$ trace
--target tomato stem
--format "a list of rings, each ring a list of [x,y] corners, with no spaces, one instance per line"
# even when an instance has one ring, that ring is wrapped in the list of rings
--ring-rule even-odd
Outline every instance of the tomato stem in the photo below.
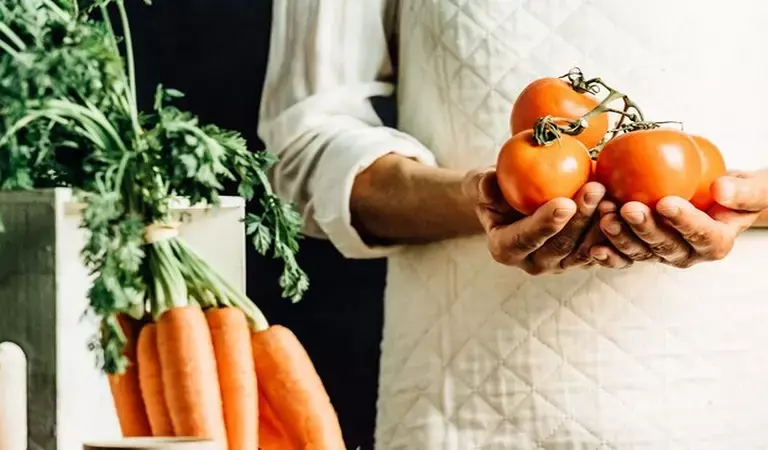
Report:
[[[612,130],[608,131],[601,141],[593,148],[589,149],[590,155],[594,160],[605,145],[612,139],[621,134],[635,131],[655,129],[665,124],[678,124],[682,127],[682,122],[670,121],[657,122],[647,121],[640,107],[625,94],[611,87],[600,78],[586,79],[580,68],[575,67],[560,78],[568,81],[576,92],[597,95],[604,89],[609,93],[597,106],[581,117],[575,120],[547,117],[539,120],[534,128],[534,138],[539,145],[548,145],[563,134],[577,136],[587,128],[591,119],[603,113],[612,113],[618,115],[619,119]],[[610,106],[614,101],[623,100],[623,109],[618,109]]]
[[[594,108],[577,120],[566,120],[564,125],[557,125],[558,132],[574,136],[581,134],[588,125],[591,119],[601,114],[608,113],[613,113],[620,116],[616,129],[612,130],[595,149],[589,150],[599,150],[605,142],[617,136],[627,120],[632,124],[645,122],[644,115],[639,106],[625,94],[611,87],[600,78],[586,79],[580,68],[576,67],[559,78],[567,80],[575,91],[582,93],[588,93],[596,95],[604,89],[608,92],[607,96]],[[623,109],[613,108],[609,105],[618,100],[622,100],[624,104]],[[545,130],[541,128],[538,134],[542,138],[552,134],[552,130]]]
[[[600,87],[593,83],[589,85],[580,68],[574,67],[566,74],[560,77],[562,79],[566,79],[571,85],[574,90],[580,93],[590,93],[596,96],[600,91]]]
[[[547,146],[560,139],[561,135],[561,126],[556,123],[558,121],[563,121],[568,122],[567,120],[550,116],[546,116],[537,120],[537,121],[533,128],[533,138],[535,143],[540,146]]]
[[[567,74],[560,77],[568,80],[575,91],[582,93],[590,93],[596,96],[603,88],[608,92],[608,96],[592,111],[580,119],[590,118],[605,112],[608,104],[620,98],[624,101],[624,108],[623,112],[626,117],[636,117],[635,121],[640,121],[644,120],[644,116],[640,107],[626,95],[612,88],[600,78],[586,79],[580,68],[576,67],[570,70]],[[636,115],[630,116],[629,110],[634,110]]]

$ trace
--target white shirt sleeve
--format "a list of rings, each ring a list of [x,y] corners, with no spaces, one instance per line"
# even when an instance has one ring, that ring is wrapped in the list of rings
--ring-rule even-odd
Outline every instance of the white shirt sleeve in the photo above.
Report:
[[[275,191],[282,199],[296,203],[304,219],[304,232],[310,236],[328,239],[348,258],[372,258],[387,256],[398,247],[374,247],[366,244],[351,224],[350,201],[351,190],[356,175],[382,156],[392,152],[416,159],[425,164],[435,165],[434,155],[413,137],[382,125],[369,100],[373,96],[392,96],[394,88],[391,83],[383,81],[392,75],[392,64],[387,45],[389,35],[388,0],[274,0],[270,52],[260,112],[259,134],[269,150],[280,158],[271,175]]]

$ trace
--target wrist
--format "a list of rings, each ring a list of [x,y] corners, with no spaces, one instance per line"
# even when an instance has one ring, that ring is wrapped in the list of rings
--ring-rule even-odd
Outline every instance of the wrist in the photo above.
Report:
[[[354,227],[369,240],[384,239],[404,243],[417,243],[475,234],[482,230],[474,209],[474,202],[463,193],[462,187],[463,173],[457,171],[425,165],[417,161],[395,154],[390,154],[380,158],[357,176],[353,186],[350,207]]]
[[[419,192],[424,193],[424,201],[437,204],[435,220],[441,220],[446,222],[445,226],[451,237],[476,234],[483,231],[476,212],[476,199],[468,197],[463,187],[465,173],[449,169],[427,166],[411,160],[406,160],[399,166],[400,172],[410,192]]]

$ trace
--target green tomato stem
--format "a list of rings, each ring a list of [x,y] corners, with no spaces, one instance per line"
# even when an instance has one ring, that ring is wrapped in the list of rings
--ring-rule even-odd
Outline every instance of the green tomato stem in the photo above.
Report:
[[[609,113],[614,113],[620,116],[617,128],[621,128],[627,118],[632,123],[644,122],[644,115],[640,107],[625,94],[611,87],[600,78],[586,79],[580,69],[575,68],[559,78],[567,80],[576,92],[598,94],[602,88],[608,91],[608,95],[594,108],[576,120],[570,120],[548,117],[540,119],[534,128],[534,138],[538,145],[548,145],[559,138],[561,134],[577,136],[583,132],[589,125],[589,121],[600,114]],[[606,142],[617,135],[617,131],[613,130],[594,148],[589,150],[592,155],[599,151]],[[613,108],[609,105],[618,100],[623,100],[624,109],[620,110]],[[557,124],[564,121],[565,125]]]

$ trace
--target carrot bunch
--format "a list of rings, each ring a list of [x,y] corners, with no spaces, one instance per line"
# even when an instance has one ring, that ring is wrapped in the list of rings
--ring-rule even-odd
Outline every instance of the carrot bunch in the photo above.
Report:
[[[180,436],[216,439],[225,450],[288,450],[295,449],[342,450],[344,445],[337,417],[322,383],[302,345],[288,329],[278,326],[270,326],[258,308],[239,291],[233,288],[182,240],[165,228],[152,228],[147,232],[146,261],[149,275],[145,318],[136,320],[124,315],[117,316],[126,341],[123,352],[130,362],[123,373],[108,376],[122,432],[127,437],[150,436]]]
[[[260,214],[245,214],[246,231],[258,252],[284,261],[280,283],[284,297],[297,301],[309,284],[296,259],[302,216],[273,192],[267,173],[277,159],[271,153],[250,149],[241,134],[207,122],[174,104],[183,93],[157,85],[153,105],[139,112],[135,58],[125,1],[0,0],[0,61],[4,86],[25,86],[21,89],[0,89],[0,189],[24,190],[56,186],[72,188],[83,207],[80,226],[86,240],[80,254],[91,277],[87,313],[100,321],[100,328],[90,345],[100,366],[108,374],[123,433],[127,436],[170,435],[218,439],[228,449],[343,449],[335,412],[303,348],[288,330],[270,326],[258,309],[239,291],[231,287],[178,237],[175,227],[159,226],[170,218],[172,200],[215,206],[232,186],[245,201],[260,206]],[[258,443],[258,428],[269,429]],[[258,415],[260,405],[265,412],[261,421]]]

